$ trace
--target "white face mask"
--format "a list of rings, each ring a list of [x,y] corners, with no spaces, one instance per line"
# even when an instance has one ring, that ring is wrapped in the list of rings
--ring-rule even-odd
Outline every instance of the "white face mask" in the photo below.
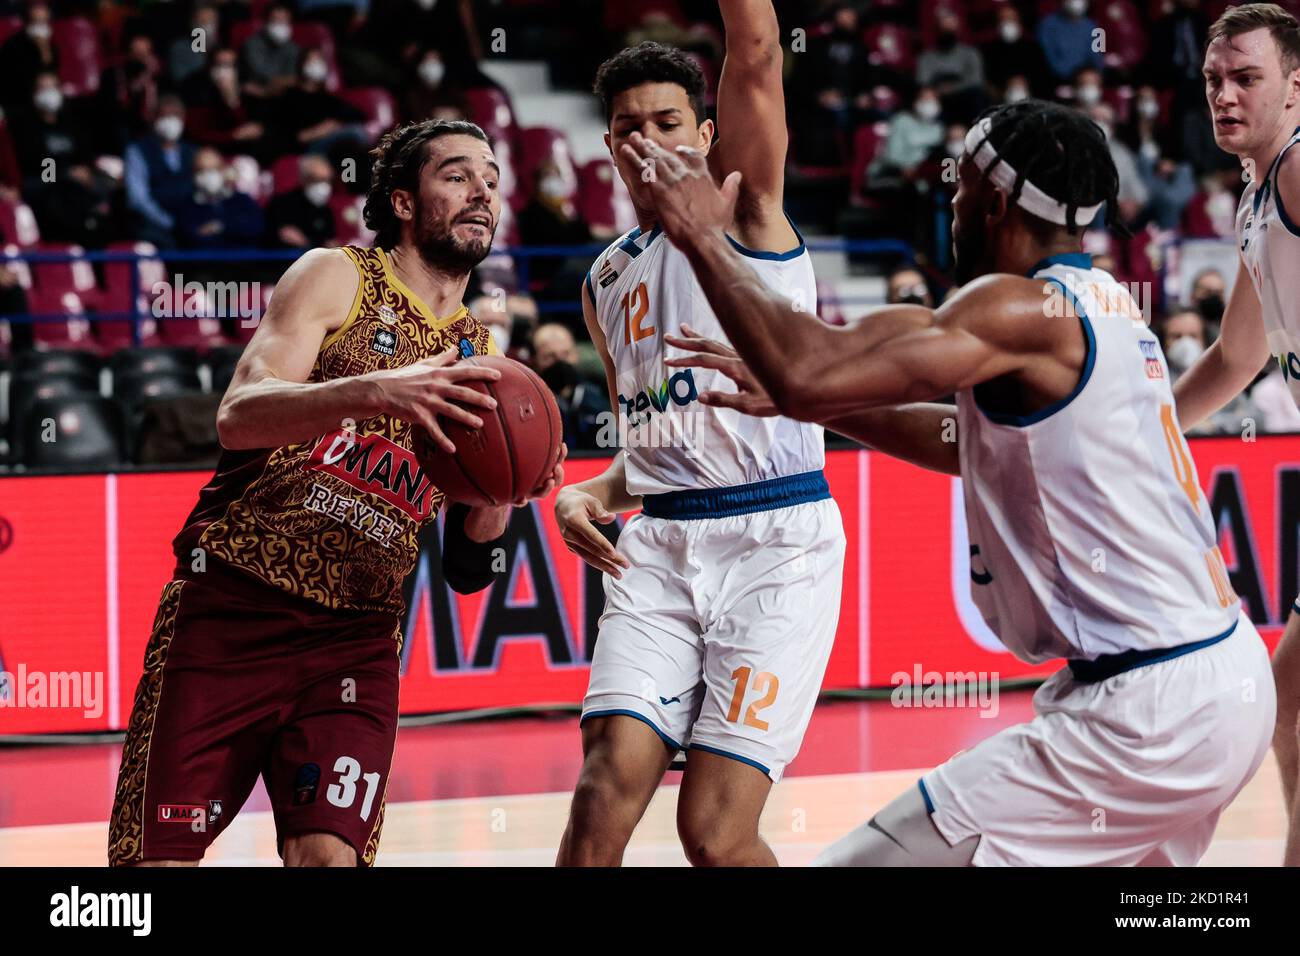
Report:
[[[314,82],[320,82],[325,80],[329,74],[328,66],[321,60],[315,59],[307,62],[303,67],[303,75],[305,79]]]
[[[180,139],[184,124],[180,116],[168,115],[157,119],[154,125],[155,131],[162,140],[169,142],[174,142]]]
[[[1087,0],[1067,0],[1065,6],[1067,11],[1074,16],[1082,16],[1087,11]]]
[[[1015,103],[1028,98],[1028,92],[1027,88],[1020,86],[1014,86],[1007,89],[1005,97],[1007,103]]]
[[[1012,21],[1004,21],[999,26],[999,33],[1003,41],[1009,43],[1015,43],[1022,35],[1020,25]]]
[[[321,181],[317,181],[304,186],[304,194],[309,202],[318,207],[324,206],[330,199],[332,192],[332,188],[329,182]]]
[[[199,190],[209,195],[217,195],[223,191],[225,184],[225,178],[222,171],[213,169],[199,171],[195,176],[195,181]]]
[[[213,67],[211,71],[211,75],[214,82],[228,84],[237,81],[237,71],[235,67],[230,65],[219,65]]]
[[[960,158],[964,149],[964,140],[952,140],[947,142],[945,148],[948,155],[953,158]]]
[[[568,192],[565,181],[562,176],[552,174],[543,177],[538,184],[538,193],[544,197],[551,199],[561,199],[567,196]]]
[[[34,94],[33,102],[37,109],[46,112],[56,112],[62,107],[62,93],[57,88],[44,88]]]
[[[489,325],[488,328],[499,352],[504,355],[508,351],[511,338],[510,326]]]
[[[1078,87],[1076,94],[1076,98],[1078,102],[1086,106],[1094,105],[1101,101],[1102,95],[1100,86],[1092,84],[1089,84]]]
[[[1137,111],[1141,117],[1148,119],[1153,119],[1159,116],[1160,110],[1159,101],[1149,98],[1139,99],[1137,106]]]
[[[1204,348],[1200,343],[1190,336],[1181,336],[1170,345],[1166,352],[1167,361],[1171,367],[1183,371],[1189,368],[1204,352]]]
[[[924,100],[917,103],[915,107],[916,115],[923,120],[927,121],[931,121],[937,118],[940,113],[940,106],[935,100]]]
[[[292,27],[288,24],[281,22],[275,22],[267,25],[266,30],[267,35],[277,44],[282,44],[287,42],[291,39],[292,33]]]
[[[1142,143],[1139,149],[1142,157],[1150,161],[1154,161],[1160,158],[1161,153],[1159,145],[1155,142],[1149,140]]]
[[[418,6],[426,11],[430,11],[435,7],[437,0],[416,0]]]
[[[27,26],[26,31],[31,38],[38,40],[44,40],[50,38],[52,31],[51,27],[49,23],[34,23]]]
[[[420,63],[418,72],[422,81],[432,88],[440,85],[445,75],[445,66],[441,60],[435,59],[428,59]]]

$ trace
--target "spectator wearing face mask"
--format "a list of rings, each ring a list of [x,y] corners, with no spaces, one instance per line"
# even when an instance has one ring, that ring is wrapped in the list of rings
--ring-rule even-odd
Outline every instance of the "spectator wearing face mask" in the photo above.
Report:
[[[176,217],[177,236],[182,246],[195,249],[238,248],[256,245],[262,237],[264,225],[261,208],[252,197],[233,189],[224,158],[215,149],[205,147],[198,150],[194,159],[193,187],[190,196],[182,205]]]
[[[594,450],[598,448],[601,429],[610,411],[606,386],[583,379],[578,372],[578,351],[572,332],[562,324],[552,322],[540,325],[533,336],[533,363],[536,371],[551,390],[560,409],[565,443],[572,449]]]
[[[1049,92],[1048,73],[1042,49],[1032,36],[1026,36],[1019,11],[1010,4],[1002,4],[998,10],[996,35],[983,48],[983,59],[990,84],[998,90],[1007,91],[1013,78],[1023,79],[1028,95],[1044,95]]]
[[[272,157],[268,146],[264,141],[265,127],[254,116],[240,86],[237,54],[231,49],[222,49],[212,52],[210,67],[190,77],[186,84],[186,102],[190,104],[186,119],[191,138],[195,143],[215,147],[226,153],[250,154],[261,163],[268,163]]]
[[[167,72],[173,84],[184,84],[189,77],[202,71],[209,63],[211,54],[220,47],[218,8],[210,3],[199,3],[194,7],[189,30],[172,40],[166,49]]]
[[[932,89],[922,88],[918,93],[911,110],[899,111],[890,122],[888,135],[884,146],[869,170],[869,179],[878,186],[898,185],[900,180],[910,181],[916,178],[921,164],[944,139],[944,127],[940,120],[941,108],[937,94]]]
[[[446,66],[440,53],[436,50],[428,50],[419,58],[413,73],[404,84],[405,94],[402,102],[404,118],[407,122],[418,122],[434,116],[437,111],[451,107],[461,113],[467,112],[464,92],[448,79]]]
[[[338,245],[336,224],[330,202],[334,187],[335,173],[328,161],[317,155],[307,154],[299,160],[300,187],[273,197],[266,209],[267,233],[270,244],[284,248],[308,248]]]
[[[265,25],[245,41],[241,51],[245,81],[245,92],[249,95],[267,99],[276,97],[297,83],[301,51],[292,39],[293,25],[292,13],[287,5],[277,4],[269,9]]]
[[[184,105],[178,97],[165,94],[160,100],[157,118],[152,131],[129,144],[124,152],[126,204],[132,219],[133,236],[164,248],[174,245],[175,216],[181,207],[191,199],[194,187],[193,170],[195,146],[181,139],[184,128]]]
[[[1185,309],[1172,312],[1160,326],[1160,337],[1173,382],[1177,381],[1204,352],[1210,343],[1210,329],[1200,311]],[[1263,415],[1247,393],[1243,392],[1207,420],[1194,428],[1186,430],[1191,435],[1240,434],[1245,429],[1247,420],[1254,420],[1258,429]]]
[[[1185,238],[1231,238],[1235,236],[1235,225],[1238,201],[1235,193],[1229,186],[1240,186],[1239,167],[1238,171],[1212,172],[1198,177],[1198,189],[1185,208],[1182,223],[1182,231]]]
[[[1221,321],[1226,301],[1226,284],[1223,274],[1216,269],[1210,268],[1201,271],[1194,277],[1190,293],[1190,305],[1202,318],[1206,322],[1216,326]]]
[[[14,147],[27,190],[40,189],[43,177],[52,171],[56,177],[60,170],[74,163],[90,161],[91,145],[83,134],[84,124],[69,116],[57,75],[46,71],[37,77],[29,107],[16,115],[14,123]]]
[[[147,131],[156,115],[160,90],[159,83],[162,67],[154,52],[153,40],[148,36],[141,34],[131,38],[126,54],[118,64],[103,71],[100,82],[99,98],[102,105],[102,115],[116,120],[118,142],[127,142]]]
[[[1088,16],[1088,0],[1064,0],[1059,9],[1045,16],[1039,23],[1037,37],[1044,52],[1049,72],[1057,82],[1065,82],[1087,65],[1099,71],[1104,67],[1103,54],[1096,49],[1094,31],[1098,29],[1096,22]]]
[[[1162,230],[1178,229],[1186,207],[1197,191],[1195,174],[1190,164],[1179,159],[1177,143],[1168,126],[1160,122],[1160,104],[1157,93],[1152,86],[1143,86],[1137,89],[1130,120],[1120,133],[1125,144],[1135,155],[1138,169],[1149,194],[1149,210],[1151,221]]]
[[[983,59],[978,49],[960,41],[961,21],[954,12],[942,7],[936,15],[936,46],[922,52],[917,60],[916,81],[920,87],[933,87],[939,95],[947,115],[954,121],[969,122],[982,108],[986,101],[983,87],[985,78]]]
[[[272,130],[281,137],[281,153],[315,152],[335,155],[352,151],[363,151],[368,139],[363,126],[365,115],[355,107],[325,89],[330,70],[328,62],[319,50],[309,50],[303,56],[299,83],[282,94],[276,102]]]
[[[46,72],[58,73],[59,55],[52,39],[52,15],[48,4],[34,1],[26,10],[23,20],[23,29],[9,37],[0,47],[0,103],[9,115],[22,110],[31,99],[39,76]]]
[[[1099,99],[1087,108],[1087,114],[1101,129],[1106,138],[1108,150],[1115,165],[1118,176],[1119,186],[1117,194],[1119,219],[1130,226],[1141,219],[1149,200],[1147,188],[1140,174],[1134,155],[1115,133],[1113,108]]]
[[[473,297],[468,303],[469,312],[488,329],[498,350],[504,355],[530,365],[533,356],[532,347],[533,335],[538,326],[538,309],[531,297],[523,294],[506,294],[505,290],[498,287]]]
[[[933,297],[922,273],[913,266],[901,266],[890,273],[887,279],[887,304],[912,304],[933,308]]]
[[[576,204],[576,183],[566,176],[553,161],[547,160],[539,165],[534,177],[533,195],[518,217],[518,225],[522,242],[526,245],[582,245],[591,242],[590,230],[579,214]],[[530,264],[530,276],[544,285],[550,284],[567,266],[562,260],[551,258],[534,258]],[[587,271],[584,266],[574,285],[566,287],[566,291],[582,281]]]
[[[1029,78],[1019,74],[1008,77],[1003,93],[1003,103],[1009,103],[1019,102],[1033,95]]]

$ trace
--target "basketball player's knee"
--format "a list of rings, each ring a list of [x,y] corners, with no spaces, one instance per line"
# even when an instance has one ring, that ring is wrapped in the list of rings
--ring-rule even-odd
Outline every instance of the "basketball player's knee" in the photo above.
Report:
[[[748,858],[749,852],[758,839],[757,826],[750,827],[725,814],[717,813],[716,806],[710,813],[679,806],[677,824],[680,841],[690,863],[695,867],[735,866],[739,860]]]
[[[290,837],[285,840],[283,858],[284,867],[355,867],[357,863],[357,855],[353,847],[336,835],[327,833],[310,833]]]
[[[592,753],[586,760],[574,793],[572,816],[576,829],[630,829],[635,825],[638,807],[642,797],[635,785],[635,776],[631,769],[623,767],[618,759],[607,753]]]

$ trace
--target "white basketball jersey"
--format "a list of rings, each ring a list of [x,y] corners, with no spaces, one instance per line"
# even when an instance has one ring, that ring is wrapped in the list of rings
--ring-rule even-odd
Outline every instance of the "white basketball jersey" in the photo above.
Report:
[[[971,552],[972,595],[986,622],[1013,654],[1033,663],[1060,657],[1092,659],[1100,655],[1176,646],[1221,635],[1235,625],[1239,609],[1218,549],[1207,502],[1179,426],[1164,355],[1129,293],[1106,272],[1092,268],[1090,256],[1081,253],[1050,256],[1028,274],[1060,288],[1081,317],[1089,349],[1079,382],[1070,396],[1024,418],[986,410],[973,388],[957,395],[960,463]],[[1074,321],[1057,316],[1044,321]]]
[[[1277,189],[1277,173],[1283,156],[1300,142],[1299,126],[1292,137],[1279,153],[1264,178],[1252,180],[1241,197],[1236,222],[1238,246],[1259,298],[1270,351],[1278,362],[1293,398],[1300,404],[1300,224],[1288,214]],[[1300,217],[1300,209],[1291,212]]]
[[[681,369],[664,366],[666,358],[693,354],[666,346],[664,334],[680,334],[682,324],[709,338],[728,341],[684,254],[674,247],[658,226],[644,236],[637,227],[613,243],[600,255],[587,276],[587,286],[615,368],[621,445],[625,449],[628,492],[639,495],[735,486],[823,469],[824,463],[823,428],[782,417],[757,417],[701,404],[697,396],[706,391],[735,392],[735,385],[723,373],[701,368]],[[815,279],[809,254],[801,237],[799,247],[786,253],[753,252],[733,243],[768,287],[791,299],[791,308],[815,315],[817,306]],[[790,348],[800,348],[798,341],[791,339]]]

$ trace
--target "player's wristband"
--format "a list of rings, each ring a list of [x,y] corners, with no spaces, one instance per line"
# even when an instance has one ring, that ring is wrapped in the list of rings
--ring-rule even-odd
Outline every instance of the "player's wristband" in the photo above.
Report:
[[[470,506],[460,503],[451,503],[446,511],[442,545],[442,572],[447,583],[456,593],[468,594],[482,590],[492,583],[494,572],[492,568],[493,552],[499,547],[504,535],[486,542],[475,541],[468,536],[465,529],[466,521],[470,512]]]

